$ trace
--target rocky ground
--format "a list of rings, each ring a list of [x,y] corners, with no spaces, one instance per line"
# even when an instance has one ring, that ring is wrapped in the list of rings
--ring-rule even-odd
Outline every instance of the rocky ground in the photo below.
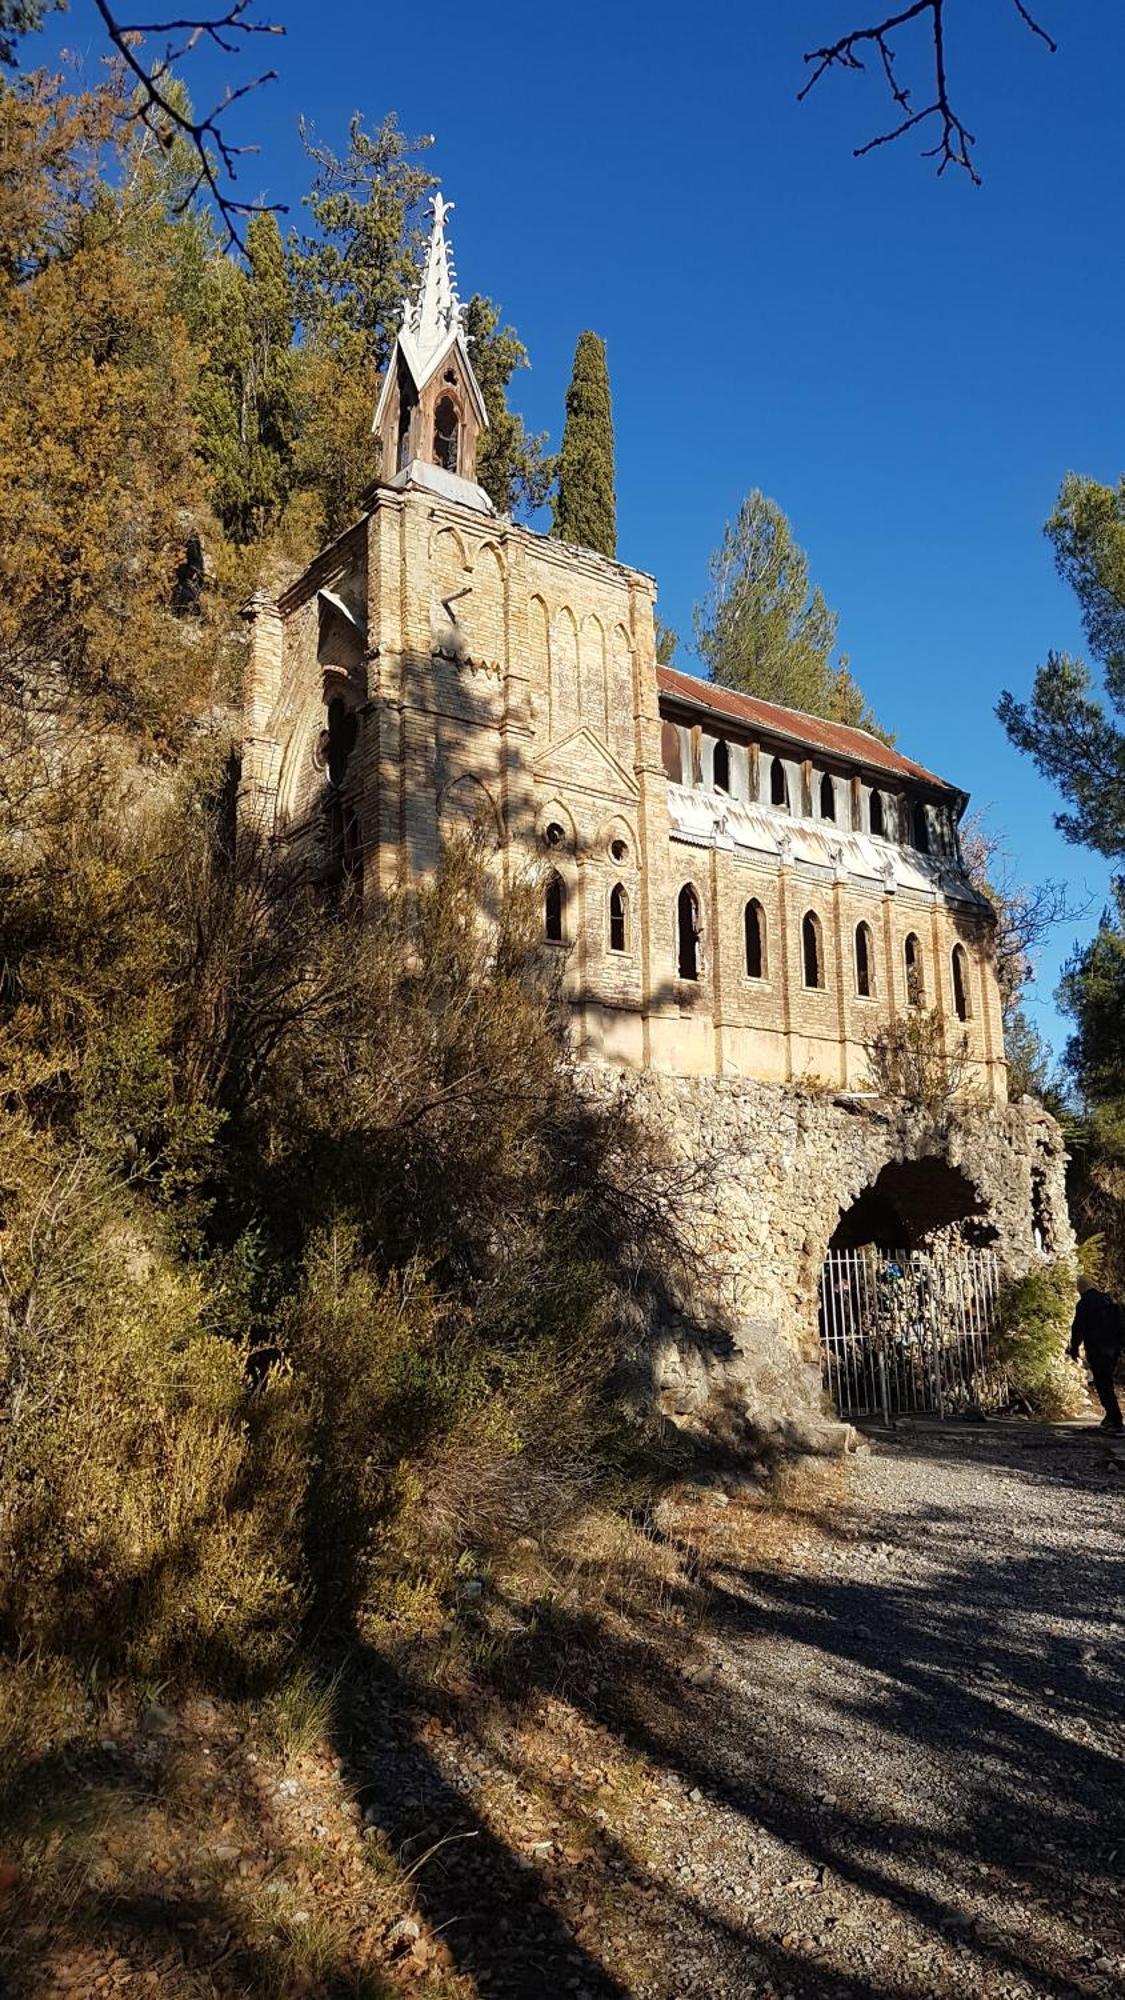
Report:
[[[1125,1457],[1088,1432],[991,1426],[916,1429],[877,1438],[848,1481],[794,1516],[712,1488],[663,1503],[645,1541],[661,1563],[656,1594],[625,1589],[584,1603],[579,1568],[529,1618],[511,1596],[506,1650],[484,1610],[504,1597],[504,1579],[483,1580],[475,1681],[422,1693],[376,1657],[351,1661],[333,1695],[330,1742],[273,1747],[245,1712],[153,1703],[125,1749],[125,1729],[89,1748],[88,1793],[130,1801],[105,1827],[95,1865],[19,1931],[20,1887],[9,1884],[10,1922],[2,1957],[9,1994],[388,1994],[404,1988],[428,1995],[730,2000],[752,1997],[1092,1996],[1125,1990],[1125,1702]],[[54,1780],[73,1795],[80,1774],[61,1761]]]

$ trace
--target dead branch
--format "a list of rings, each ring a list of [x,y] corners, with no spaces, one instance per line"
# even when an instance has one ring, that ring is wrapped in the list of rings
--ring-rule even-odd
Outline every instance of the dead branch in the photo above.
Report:
[[[857,159],[933,121],[940,130],[935,146],[923,150],[923,157],[936,159],[939,177],[950,165],[963,169],[976,186],[981,183],[972,152],[977,140],[954,109],[950,98],[946,57],[946,0],[916,0],[868,26],[850,30],[833,43],[804,53],[804,62],[815,67],[797,98],[802,102],[829,70],[865,71],[864,55],[876,54],[897,117],[892,126],[853,150]],[[905,83],[890,39],[891,35],[929,17],[934,65],[933,95],[922,107],[916,108],[911,86]],[[1045,43],[1050,53],[1057,53],[1057,44],[1022,0],[1010,0],[1028,31]]]
[[[261,213],[285,213],[285,205],[242,201],[233,193],[239,159],[259,151],[255,145],[233,145],[227,138],[221,122],[234,104],[277,76],[271,69],[235,89],[226,88],[222,98],[207,116],[197,119],[180,107],[170,89],[177,65],[203,41],[210,41],[226,54],[238,54],[250,36],[285,34],[282,25],[247,18],[256,0],[233,0],[225,12],[150,22],[120,22],[108,0],[93,0],[113,47],[138,84],[139,96],[134,114],[166,148],[178,133],[193,149],[197,163],[197,174],[174,207],[181,214],[201,192],[209,196],[226,229],[227,245],[246,249],[238,226],[241,219]],[[138,50],[145,35],[183,36],[178,45],[168,44],[162,57],[149,67]]]

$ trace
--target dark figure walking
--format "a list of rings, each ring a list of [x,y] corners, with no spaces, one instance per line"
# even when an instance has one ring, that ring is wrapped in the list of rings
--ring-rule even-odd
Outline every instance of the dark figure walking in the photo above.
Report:
[[[1115,1387],[1115,1374],[1125,1340],[1125,1317],[1120,1306],[1107,1294],[1096,1288],[1085,1276],[1077,1278],[1077,1286],[1080,1296],[1074,1319],[1069,1350],[1071,1358],[1077,1360],[1080,1347],[1084,1349],[1096,1392],[1105,1412],[1101,1429],[1120,1432],[1125,1426]]]

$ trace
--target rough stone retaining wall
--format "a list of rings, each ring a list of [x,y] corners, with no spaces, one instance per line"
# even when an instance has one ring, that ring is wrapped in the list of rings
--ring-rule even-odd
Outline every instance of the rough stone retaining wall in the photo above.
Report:
[[[593,1095],[623,1099],[638,1120],[661,1136],[678,1159],[707,1164],[690,1196],[697,1268],[651,1341],[638,1393],[667,1416],[720,1437],[733,1448],[751,1437],[760,1445],[840,1450],[842,1428],[825,1408],[821,1387],[817,1312],[819,1271],[840,1217],[891,1163],[938,1162],[911,1175],[919,1225],[958,1226],[942,1204],[952,1184],[942,1168],[956,1169],[973,1186],[973,1226],[994,1243],[1004,1274],[1018,1276],[1038,1261],[1071,1255],[1074,1241],[1065,1206],[1063,1140],[1057,1124],[1031,1100],[1003,1107],[966,1105],[934,1114],[900,1103],[727,1078],[678,1078],[649,1071],[629,1077],[593,1066],[585,1073]],[[924,1212],[932,1182],[933,1212]]]

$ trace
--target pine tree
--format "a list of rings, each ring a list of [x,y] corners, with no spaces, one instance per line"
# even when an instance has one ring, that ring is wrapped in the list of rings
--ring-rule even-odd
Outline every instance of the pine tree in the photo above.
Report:
[[[666,666],[673,666],[680,643],[679,635],[675,629],[665,622],[657,615],[654,622],[655,651],[657,663]]]
[[[1065,479],[1055,511],[1046,527],[1060,575],[1075,591],[1090,651],[1100,666],[1100,678],[1085,660],[1053,651],[1036,673],[1029,701],[1020,701],[1005,691],[996,710],[1010,738],[1060,790],[1068,808],[1055,819],[1066,839],[1091,847],[1119,865],[1125,855],[1125,479],[1113,488],[1073,473]]]
[[[579,336],[566,404],[566,420],[559,462],[553,533],[559,538],[613,558],[616,552],[616,524],[614,447],[611,401],[605,344],[597,334],[587,330]]]
[[[864,729],[888,741],[851,674],[845,656],[833,665],[838,619],[818,587],[811,586],[807,556],[795,539],[788,519],[777,503],[756,489],[747,496],[710,562],[710,591],[695,613],[696,643],[713,679],[722,685],[814,715]]]
[[[212,502],[227,533],[239,544],[253,541],[270,532],[281,516],[292,484],[295,437],[294,395],[293,304],[283,245],[272,213],[254,216],[247,232],[248,272],[216,253],[208,260],[203,295],[203,334],[209,353],[197,394],[201,453],[212,475]]]
[[[14,67],[17,59],[16,46],[18,38],[42,27],[44,15],[49,11],[59,11],[65,0],[0,0],[0,63],[7,67]]]
[[[710,561],[710,594],[696,612],[696,641],[713,679],[726,686],[812,714],[826,711],[832,680],[831,656],[837,637],[837,615],[810,581],[807,556],[795,539],[788,519],[777,503],[756,489],[743,502],[736,521],[726,528],[722,544]]]
[[[519,510],[532,511],[545,504],[554,464],[546,454],[546,435],[529,435],[520,416],[508,408],[507,391],[513,373],[529,365],[527,352],[513,329],[500,325],[500,310],[489,298],[476,294],[466,306],[464,327],[473,367],[484,401],[490,425],[478,443],[477,479],[501,514],[512,514]]]
[[[428,230],[423,201],[438,184],[420,159],[433,141],[405,137],[391,114],[370,134],[357,114],[350,126],[347,152],[341,157],[303,131],[306,149],[317,170],[305,202],[313,227],[289,242],[290,267],[303,337],[299,375],[299,435],[296,459],[297,501],[313,546],[347,525],[376,470],[370,432],[381,374],[392,352],[405,297],[417,286]],[[553,470],[543,438],[530,435],[506,403],[513,372],[527,364],[526,350],[490,300],[476,295],[466,309],[465,332],[491,425],[479,445],[478,479],[501,512],[531,511],[543,503]]]

